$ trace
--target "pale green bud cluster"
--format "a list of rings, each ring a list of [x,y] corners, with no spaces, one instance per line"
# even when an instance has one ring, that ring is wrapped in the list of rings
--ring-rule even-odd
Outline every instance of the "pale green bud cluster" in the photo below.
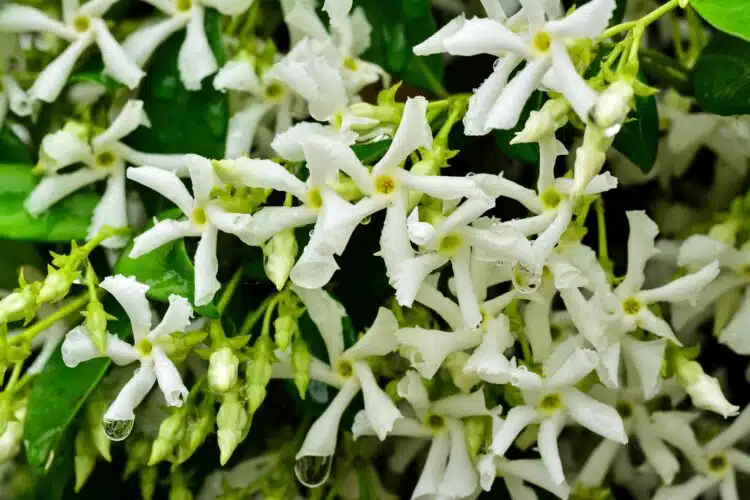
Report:
[[[237,393],[228,393],[225,396],[217,414],[216,422],[217,426],[217,436],[220,453],[220,461],[221,465],[225,465],[236,448],[242,440],[246,431],[249,427],[250,421],[246,407],[239,398]]]
[[[209,360],[209,364],[207,376],[209,387],[214,391],[220,393],[227,392],[236,385],[238,378],[239,360],[236,354],[228,347],[223,347],[211,353]]]
[[[267,276],[274,284],[279,291],[282,290],[288,279],[292,268],[296,261],[298,251],[298,247],[293,228],[276,233],[263,247],[264,259],[264,268]]]

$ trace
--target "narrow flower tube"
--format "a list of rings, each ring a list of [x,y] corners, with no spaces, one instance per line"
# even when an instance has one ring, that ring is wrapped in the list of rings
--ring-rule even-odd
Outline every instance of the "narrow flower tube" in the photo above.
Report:
[[[169,359],[161,348],[154,346],[151,353],[154,365],[153,369],[159,386],[168,405],[176,407],[181,407],[188,394],[187,390],[178,371],[173,362]]]

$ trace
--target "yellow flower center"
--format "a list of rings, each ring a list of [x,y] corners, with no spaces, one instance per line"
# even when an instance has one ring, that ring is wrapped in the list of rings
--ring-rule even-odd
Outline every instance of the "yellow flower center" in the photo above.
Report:
[[[538,31],[534,36],[532,40],[532,45],[536,50],[540,52],[545,53],[549,50],[552,40],[549,34],[543,31]]]
[[[445,425],[444,419],[441,415],[430,414],[426,420],[426,426],[430,428],[434,431],[438,431],[443,429]]]
[[[440,241],[439,246],[439,252],[441,253],[450,255],[453,254],[460,249],[463,245],[463,239],[458,235],[449,233],[443,237]]]
[[[541,201],[545,209],[553,209],[557,207],[562,200],[562,195],[558,191],[553,188],[549,188],[543,192],[540,196]]]
[[[105,151],[98,154],[95,159],[97,166],[102,167],[109,167],[113,165],[115,161],[115,157],[113,153]]]
[[[338,373],[344,378],[348,378],[352,376],[353,372],[353,368],[351,362],[343,360],[339,362],[337,368]]]
[[[140,352],[142,356],[148,356],[153,351],[153,344],[149,339],[145,338],[138,342],[136,349]]]
[[[202,207],[198,207],[193,210],[192,219],[195,224],[200,225],[204,225],[207,221],[207,216],[205,211]]]
[[[175,4],[176,8],[180,11],[185,12],[191,9],[192,5],[192,1],[190,0],[176,0]]]
[[[562,408],[562,401],[560,396],[556,393],[551,393],[544,396],[541,400],[538,405],[538,409],[543,412],[547,413],[551,413],[556,411]]]
[[[615,408],[618,413],[622,419],[629,419],[632,415],[632,407],[630,403],[626,401],[617,401]]]
[[[395,190],[396,186],[396,181],[392,176],[388,175],[380,175],[376,180],[375,184],[375,188],[378,193],[386,195],[391,194]]]
[[[629,297],[622,302],[622,308],[625,313],[629,315],[637,315],[641,308],[641,303],[637,299],[633,297]]]
[[[73,23],[74,30],[80,33],[83,33],[89,30],[90,26],[90,21],[89,17],[83,15],[79,15],[74,18]]]
[[[357,61],[353,58],[349,57],[346,57],[343,63],[343,66],[347,69],[353,71],[357,71],[358,67]]]
[[[315,187],[309,189],[307,193],[307,205],[313,209],[317,210],[321,208],[323,204],[322,196],[319,188]]]
[[[721,476],[725,473],[728,468],[728,461],[726,457],[722,453],[718,453],[708,457],[707,464],[709,472],[714,475]]]
[[[264,95],[266,99],[270,99],[271,100],[276,99],[282,96],[284,92],[282,85],[278,83],[271,83],[265,87],[264,91]]]

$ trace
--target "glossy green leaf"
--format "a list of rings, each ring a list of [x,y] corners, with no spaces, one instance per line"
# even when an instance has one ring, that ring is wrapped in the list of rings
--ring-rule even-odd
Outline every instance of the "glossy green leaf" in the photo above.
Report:
[[[355,5],[363,8],[369,22],[372,26],[371,45],[362,57],[381,66],[395,77],[413,85],[439,93],[442,85],[444,70],[443,58],[440,54],[424,57],[415,56],[411,48],[422,42],[436,31],[436,25],[430,10],[430,2],[426,0],[390,0],[386,2],[379,0],[355,0]]]
[[[110,365],[109,358],[99,358],[82,363],[72,369],[64,364],[59,345],[55,352],[35,380],[29,395],[27,415],[24,426],[24,444],[28,462],[35,474],[43,474],[52,469],[57,454],[67,452],[62,448],[69,448],[63,439],[71,423],[91,392],[96,386]],[[117,302],[109,297],[105,297],[104,304],[107,311],[120,319],[108,323],[108,330],[122,338],[131,336],[131,327],[126,316]]]
[[[98,194],[87,188],[82,189],[53,206],[35,219],[27,213],[22,203],[37,184],[38,178],[32,174],[30,165],[0,164],[0,239],[26,240],[31,241],[62,242],[85,239],[93,212],[100,198]]]
[[[391,143],[390,139],[389,139],[363,144],[357,144],[352,146],[352,149],[360,160],[366,165],[372,164],[378,161],[385,153],[388,149]]]
[[[648,173],[653,167],[656,159],[659,137],[659,120],[655,96],[635,96],[635,108],[631,113],[614,140],[613,146],[644,172]]]
[[[0,242],[0,260],[3,264],[0,268],[0,289],[11,290],[18,286],[18,278],[19,268],[24,265],[41,270],[45,270],[45,265],[34,244],[28,242],[4,240]]]
[[[138,258],[130,258],[129,254],[132,244],[125,248],[121,257],[114,267],[113,274],[120,274],[134,277],[140,282],[150,286],[147,294],[150,299],[158,301],[168,301],[170,295],[175,294],[183,296],[194,302],[194,268],[186,249],[184,240],[178,240],[162,246]],[[204,316],[217,317],[217,312],[213,304],[196,308],[196,312]],[[174,210],[160,215],[159,219],[165,219],[174,214]]]
[[[0,128],[0,163],[17,164],[34,164],[33,153],[28,146],[22,142],[10,128],[6,126]]]
[[[546,94],[539,91],[535,91],[526,103],[516,126],[510,130],[495,130],[493,134],[496,143],[500,149],[512,159],[535,165],[539,164],[539,148],[537,143],[526,143],[511,145],[510,141],[515,137],[516,133],[521,131],[531,112],[532,111],[539,110],[547,99]]]
[[[214,90],[211,75],[204,80],[202,90],[189,92],[181,83],[177,63],[179,50],[185,38],[184,29],[170,38],[156,50],[147,67],[147,75],[142,82],[139,97],[143,102],[152,126],[148,129],[141,128],[128,137],[128,143],[139,150],[157,153],[194,153],[210,158],[223,158],[229,115],[227,94]],[[214,9],[207,9],[205,20],[206,33],[219,65],[224,63],[225,58],[221,33],[221,17]]]
[[[741,39],[718,33],[703,50],[694,68],[693,79],[695,96],[705,111],[721,115],[750,114],[750,43]]]
[[[699,14],[702,17],[717,29],[743,39],[750,41],[750,3],[746,0],[690,0],[690,4]]]

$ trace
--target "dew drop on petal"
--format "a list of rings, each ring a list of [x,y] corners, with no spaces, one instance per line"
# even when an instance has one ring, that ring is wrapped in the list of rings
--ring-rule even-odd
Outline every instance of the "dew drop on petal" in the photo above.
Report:
[[[333,456],[306,456],[301,458],[296,461],[294,470],[297,478],[301,483],[307,487],[312,488],[320,487],[328,480],[332,468]]]
[[[541,275],[522,263],[516,262],[513,267],[512,272],[512,283],[514,287],[518,292],[526,294],[534,292],[539,286],[541,282]]]
[[[127,438],[132,432],[134,425],[134,419],[122,420],[105,420],[101,421],[103,429],[107,437],[112,441],[121,441]]]

